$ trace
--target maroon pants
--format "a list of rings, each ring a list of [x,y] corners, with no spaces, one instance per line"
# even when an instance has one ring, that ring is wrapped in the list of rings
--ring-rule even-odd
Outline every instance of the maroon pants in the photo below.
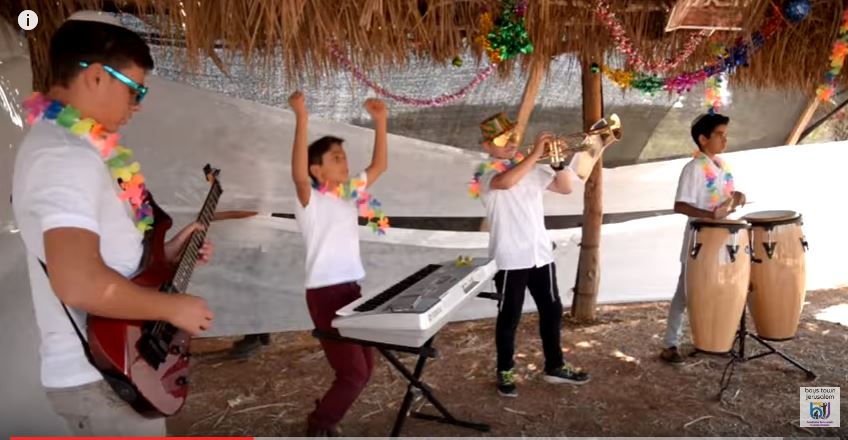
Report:
[[[336,376],[332,386],[318,402],[315,410],[309,415],[308,422],[310,427],[318,429],[332,429],[338,424],[365,387],[372,373],[373,367],[373,350],[356,344],[322,339],[320,341],[326,357]],[[356,282],[306,290],[307,305],[313,322],[318,331],[334,332],[331,323],[335,316],[336,311],[361,297],[360,287]]]

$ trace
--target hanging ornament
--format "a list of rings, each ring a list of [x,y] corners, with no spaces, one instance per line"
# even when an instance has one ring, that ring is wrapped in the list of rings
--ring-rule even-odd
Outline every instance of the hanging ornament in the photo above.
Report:
[[[796,24],[804,20],[811,12],[811,5],[809,0],[787,0],[783,8],[784,15],[791,23]]]
[[[590,68],[591,72],[596,74],[599,73],[601,69],[597,63],[592,63]]]
[[[463,66],[463,61],[461,57],[457,56],[452,60],[452,65],[458,68]]]
[[[493,20],[491,12],[483,12],[479,19],[479,30],[475,42],[485,49],[492,63],[497,63],[521,54],[531,54],[534,49],[525,25],[525,16],[527,8],[526,2],[522,0],[503,0],[501,13],[497,20]]]

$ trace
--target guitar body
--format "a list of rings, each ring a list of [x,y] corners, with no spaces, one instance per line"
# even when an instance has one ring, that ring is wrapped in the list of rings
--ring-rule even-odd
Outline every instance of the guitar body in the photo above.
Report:
[[[169,416],[175,414],[183,407],[188,395],[188,373],[190,354],[190,335],[166,323],[111,319],[89,315],[87,322],[87,334],[91,353],[95,364],[118,395],[127,402],[139,413],[148,417]],[[175,287],[174,280],[180,266],[167,263],[165,259],[165,240],[167,232],[174,222],[153,200],[149,194],[149,201],[153,209],[154,227],[145,234],[145,250],[139,272],[131,278],[135,284],[173,293],[182,291],[179,287]],[[211,219],[214,209],[208,197],[200,218],[205,221],[204,215]],[[190,265],[195,266],[196,250],[190,257]],[[220,190],[219,186],[213,202],[217,203]],[[202,243],[203,235],[196,241]],[[186,277],[182,284],[189,283]],[[182,260],[189,260],[184,254]]]
[[[170,343],[163,361],[155,368],[145,358],[141,346],[146,343],[141,336],[147,331],[144,321],[118,320],[89,315],[87,323],[88,340],[93,358],[101,372],[126,379],[124,384],[117,384],[111,379],[110,384],[121,397],[130,403],[137,412],[150,417],[173,415],[182,408],[188,393],[189,335],[179,331]],[[139,273],[132,278],[133,282],[141,286],[159,288],[173,277],[176,267],[166,264],[164,250],[166,234],[173,224],[172,219],[151,198],[154,214],[154,226],[145,239],[145,252]]]

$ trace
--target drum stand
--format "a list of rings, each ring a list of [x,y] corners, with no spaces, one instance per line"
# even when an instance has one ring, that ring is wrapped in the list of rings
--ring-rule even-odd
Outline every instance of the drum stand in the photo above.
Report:
[[[736,337],[734,341],[733,347],[729,353],[731,359],[725,367],[720,383],[721,388],[718,395],[719,401],[729,385],[737,363],[742,363],[759,358],[774,354],[778,355],[795,367],[806,373],[806,379],[811,380],[817,378],[816,374],[783,352],[777,349],[758,336],[748,331],[746,323],[747,304],[743,311]],[[746,355],[746,338],[750,337],[768,350],[752,356]]]

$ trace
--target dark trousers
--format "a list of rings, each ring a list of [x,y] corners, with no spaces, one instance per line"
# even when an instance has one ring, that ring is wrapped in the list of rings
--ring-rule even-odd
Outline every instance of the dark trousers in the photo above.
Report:
[[[308,417],[309,427],[319,429],[332,429],[339,423],[365,387],[373,371],[373,350],[353,343],[321,339],[320,342],[328,362],[335,372],[336,377],[330,388],[318,402],[316,408]],[[346,283],[306,291],[306,299],[311,318],[317,329],[326,332],[335,332],[331,325],[336,311],[360,297],[360,286],[356,283]]]
[[[514,365],[513,361],[516,331],[522,314],[522,310],[526,289],[529,289],[538,309],[539,317],[539,330],[542,341],[545,358],[545,371],[560,369],[564,364],[561,346],[561,323],[563,310],[557,286],[555,264],[552,263],[546,266],[515,270],[500,270],[494,278],[497,290],[501,297],[496,325],[497,369],[503,371],[512,369]]]

